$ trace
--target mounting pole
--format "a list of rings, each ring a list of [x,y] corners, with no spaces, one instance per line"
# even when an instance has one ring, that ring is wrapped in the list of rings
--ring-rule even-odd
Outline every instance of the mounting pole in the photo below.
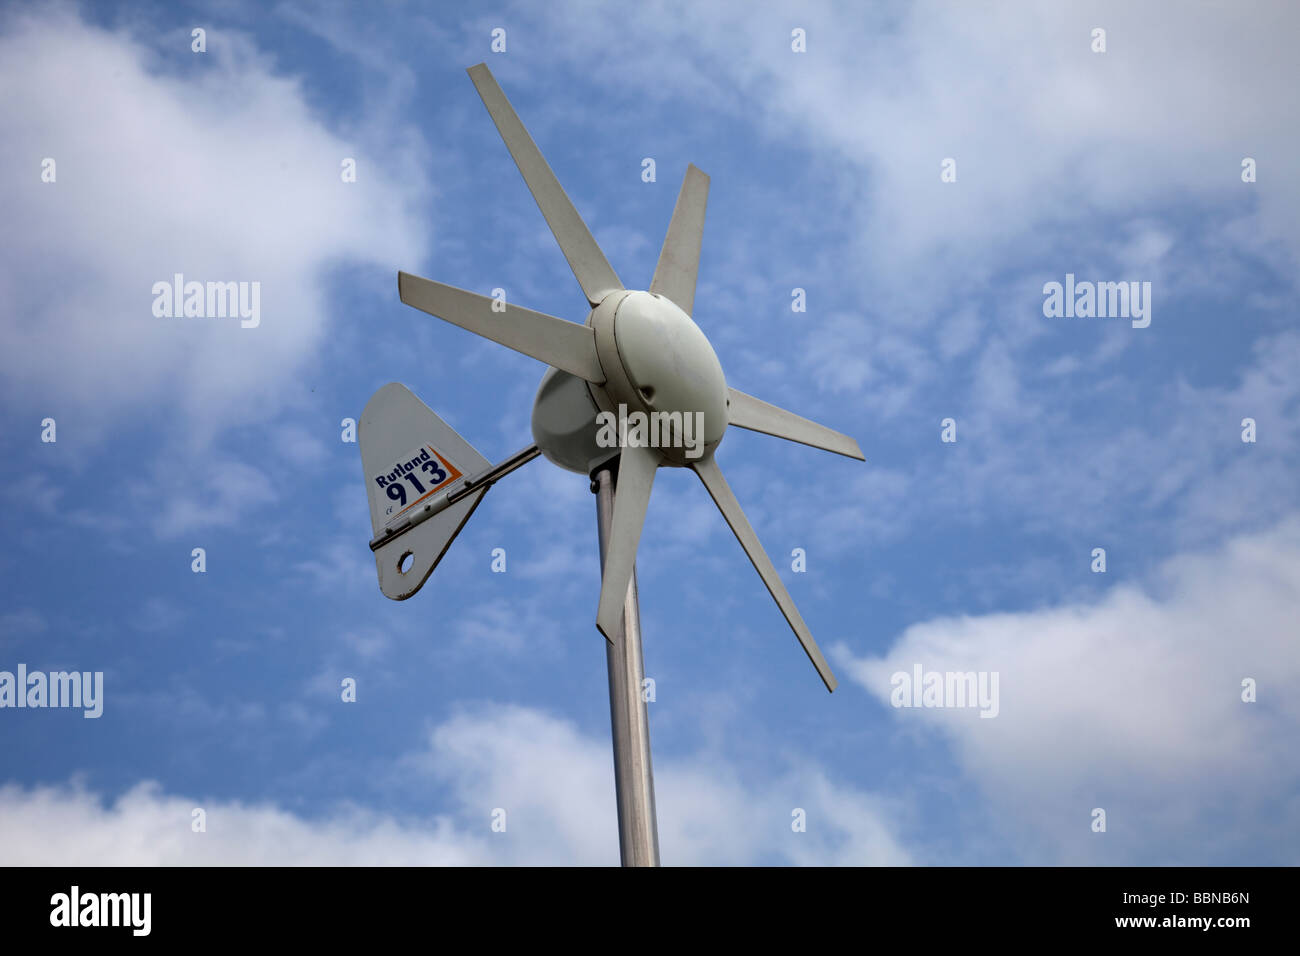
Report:
[[[623,866],[660,866],[647,708],[642,692],[644,673],[636,578],[634,568],[625,599],[622,626],[606,645],[621,861]],[[596,495],[601,567],[603,568],[613,515],[618,459],[599,465],[592,475],[592,490]]]

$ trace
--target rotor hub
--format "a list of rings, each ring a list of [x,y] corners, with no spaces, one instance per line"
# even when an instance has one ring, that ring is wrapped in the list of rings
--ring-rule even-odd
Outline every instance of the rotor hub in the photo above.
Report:
[[[601,410],[630,421],[629,442],[637,440],[636,424],[645,424],[643,439],[652,440],[664,457],[664,464],[684,466],[712,452],[720,441],[727,425],[727,386],[720,363],[706,336],[686,313],[664,295],[640,291],[623,291],[607,297],[592,313],[589,321],[596,333],[597,351],[608,380],[601,386],[592,386],[592,395]]]

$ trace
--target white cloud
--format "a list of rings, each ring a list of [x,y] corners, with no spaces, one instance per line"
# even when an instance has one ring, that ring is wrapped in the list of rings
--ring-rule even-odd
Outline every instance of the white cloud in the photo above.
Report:
[[[152,403],[183,414],[192,440],[200,442],[224,423],[265,417],[281,398],[287,377],[317,350],[328,325],[327,267],[345,260],[390,268],[397,261],[419,261],[426,235],[414,210],[429,190],[412,147],[378,139],[353,142],[332,131],[308,104],[300,81],[279,72],[242,34],[222,30],[202,56],[188,52],[188,37],[116,34],[85,24],[66,7],[8,11],[0,49],[0,197],[6,212],[6,253],[0,260],[0,297],[8,305],[0,334],[6,392],[99,422]],[[152,285],[177,273],[198,281],[256,281],[261,283],[261,324],[241,329],[238,320],[155,318]],[[359,159],[358,183],[341,183],[340,164],[345,156]],[[40,182],[42,158],[57,161],[57,182]]]
[[[40,787],[28,791],[11,786],[0,788],[4,848],[0,853],[5,865],[117,865],[140,866],[177,865],[454,865],[476,862],[474,843],[452,833],[447,822],[436,821],[426,828],[407,827],[383,817],[356,809],[324,822],[311,822],[269,805],[193,800],[164,794],[155,784],[141,783],[105,807],[97,796],[82,789]],[[206,812],[206,832],[191,832],[192,812],[198,807]]]
[[[146,633],[162,634],[169,637],[177,636],[177,632],[187,615],[186,609],[174,601],[164,597],[155,596],[146,600],[143,606],[135,616],[133,622],[135,627]]]
[[[400,820],[386,814],[349,807],[321,820],[307,820],[271,805],[191,798],[165,794],[154,784],[142,783],[109,803],[79,787],[0,787],[0,865],[139,865],[616,864],[618,853],[612,767],[608,741],[584,736],[570,723],[528,708],[489,706],[464,712],[432,730],[429,750],[402,761],[401,773],[427,773],[444,783],[451,804],[445,812],[426,820]],[[784,779],[757,787],[745,784],[734,767],[668,761],[656,770],[661,851],[666,864],[741,864],[761,862],[872,864],[903,864],[910,858],[890,834],[888,802],[833,783],[816,768],[796,768]],[[797,806],[807,810],[807,833],[791,831],[791,810]],[[191,813],[196,806],[207,811],[207,832],[191,831]],[[490,830],[495,808],[506,809],[506,832]]]
[[[268,476],[260,470],[237,460],[219,460],[214,456],[203,461],[203,467],[189,471],[190,480],[183,484],[167,480],[175,469],[174,461],[162,460],[153,468],[153,481],[136,483],[132,488],[135,499],[146,512],[156,533],[162,538],[169,539],[200,529],[218,526],[234,526],[252,510],[275,501],[278,497]]]
[[[1236,219],[1245,187],[1260,201],[1241,212],[1252,228],[1239,236],[1261,255],[1271,239],[1284,239],[1292,257],[1300,250],[1300,186],[1288,175],[1244,186],[1238,164],[1243,156],[1269,157],[1268,166],[1296,153],[1299,125],[1289,44],[1297,23],[1295,7],[1283,4],[1256,8],[1247,16],[1227,7],[1102,3],[1081,7],[1024,0],[988,6],[938,0],[901,8],[805,3],[796,19],[809,38],[806,54],[790,52],[791,16],[782,4],[702,5],[678,1],[615,11],[549,12],[535,28],[566,34],[556,51],[581,51],[580,68],[601,71],[602,57],[618,64],[607,75],[641,93],[745,116],[782,144],[806,142],[817,153],[841,157],[864,175],[844,181],[853,199],[842,211],[856,219],[871,256],[860,264],[873,292],[909,305],[920,296],[950,292],[1012,255],[1026,255],[1021,239],[1030,229],[1075,220],[1134,216],[1151,238],[1122,248],[1122,261],[1150,265],[1169,249],[1156,213],[1171,201],[1225,204],[1224,220]],[[631,33],[654,55],[628,58],[609,38]],[[1108,52],[1091,52],[1091,29],[1103,22],[1108,32]],[[940,183],[940,160],[957,159],[958,182]],[[1032,251],[1041,251],[1041,228]]]
[[[329,452],[324,442],[318,437],[299,425],[285,425],[275,431],[275,442],[277,450],[292,464],[301,467],[319,464],[328,458]]]
[[[1004,339],[994,339],[979,354],[972,370],[976,387],[941,404],[927,399],[928,418],[913,409],[893,427],[858,430],[869,464],[843,473],[825,494],[795,494],[780,482],[763,483],[779,528],[807,535],[817,549],[839,554],[897,539],[920,525],[965,528],[997,520],[1015,531],[1074,541],[1137,534],[1159,553],[1221,541],[1225,535],[1268,527],[1297,504],[1294,457],[1300,446],[1300,418],[1294,414],[1300,383],[1290,371],[1300,362],[1300,334],[1285,332],[1260,338],[1248,360],[1224,385],[1190,386],[1180,377],[1166,383],[1111,376],[1072,380],[1066,402],[1060,397],[1065,386],[1044,367],[1045,386],[1029,364],[1010,355]],[[940,415],[958,420],[957,444],[940,446]],[[1240,442],[1240,421],[1247,416],[1257,419],[1260,439],[1255,445]],[[876,454],[871,443],[877,432],[894,448],[910,446],[905,454]],[[1128,408],[1116,403],[1120,395],[1134,396]],[[719,456],[727,468],[735,449]],[[741,496],[748,509],[753,497]]]
[[[0,615],[0,640],[17,643],[25,639],[45,632],[48,628],[48,623],[44,615],[32,608],[24,608]]]
[[[365,547],[358,547],[359,534],[350,539],[342,537],[313,545],[310,549],[304,546],[294,549],[297,555],[316,555],[295,562],[291,567],[322,592],[334,594],[367,595],[378,589],[375,560]],[[354,491],[355,498],[364,499],[364,491],[359,487]]]
[[[838,652],[850,677],[888,705],[891,675],[920,663],[926,671],[992,671],[1000,674],[1000,714],[983,720],[973,710],[902,708],[893,711],[899,730],[939,733],[949,741],[961,769],[989,796],[1003,833],[1030,858],[1056,862],[1245,862],[1250,848],[1296,847],[1300,824],[1292,796],[1300,779],[1300,762],[1293,744],[1300,729],[1300,516],[1293,516],[1268,533],[1239,537],[1213,553],[1185,555],[1166,563],[1148,588],[1118,587],[1094,602],[1009,614],[940,619],[909,627],[882,658],[853,659],[842,647]],[[1100,805],[1110,815],[1107,835],[1092,834],[1090,811]],[[1258,703],[1243,703],[1241,681],[1249,676],[1258,682]]]

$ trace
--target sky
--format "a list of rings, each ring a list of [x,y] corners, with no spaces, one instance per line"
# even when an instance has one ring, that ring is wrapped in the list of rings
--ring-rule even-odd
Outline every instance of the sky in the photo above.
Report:
[[[400,269],[581,322],[588,306],[464,70],[486,61],[626,286],[648,286],[687,163],[712,177],[694,316],[733,386],[855,437],[866,464],[739,429],[728,430],[716,458],[841,682],[829,696],[706,492],[688,471],[660,469],[637,561],[661,854],[666,865],[1270,865],[1300,863],[1300,233],[1298,8],[1286,2],[791,4],[271,4],[8,4],[0,15],[0,670],[103,672],[102,710],[0,707],[0,864],[613,864],[619,860],[593,497],[584,478],[539,459],[493,488],[421,592],[399,603],[378,590],[359,453],[345,426],[385,382],[402,381],[492,461],[525,447],[541,364],[400,304]],[[174,277],[260,283],[259,322],[155,315],[152,286]],[[1149,283],[1149,320],[1048,315],[1046,285],[1076,281]],[[906,706],[898,681],[918,670],[996,679],[996,707]]]

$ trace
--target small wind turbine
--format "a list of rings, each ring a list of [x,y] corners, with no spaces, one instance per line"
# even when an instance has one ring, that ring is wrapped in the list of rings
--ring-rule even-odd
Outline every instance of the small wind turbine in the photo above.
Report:
[[[392,382],[370,399],[360,421],[359,441],[369,498],[380,587],[385,596],[402,601],[419,590],[492,483],[541,454],[564,469],[590,476],[597,499],[603,577],[595,624],[607,641],[621,847],[624,864],[658,864],[658,853],[635,579],[635,559],[656,471],[661,467],[689,467],[700,477],[830,692],[837,682],[718,466],[714,454],[729,424],[864,460],[854,439],[729,387],[709,341],[692,318],[709,177],[693,165],[688,166],[648,292],[625,289],[486,65],[481,63],[467,71],[586,296],[589,312],[584,325],[509,304],[399,271],[399,296],[404,303],[547,364],[532,412],[533,445],[493,466],[404,386]],[[613,447],[599,438],[602,412],[626,422],[635,413],[666,424],[671,439],[656,446],[626,439]],[[682,424],[688,418],[703,425],[688,445]]]

